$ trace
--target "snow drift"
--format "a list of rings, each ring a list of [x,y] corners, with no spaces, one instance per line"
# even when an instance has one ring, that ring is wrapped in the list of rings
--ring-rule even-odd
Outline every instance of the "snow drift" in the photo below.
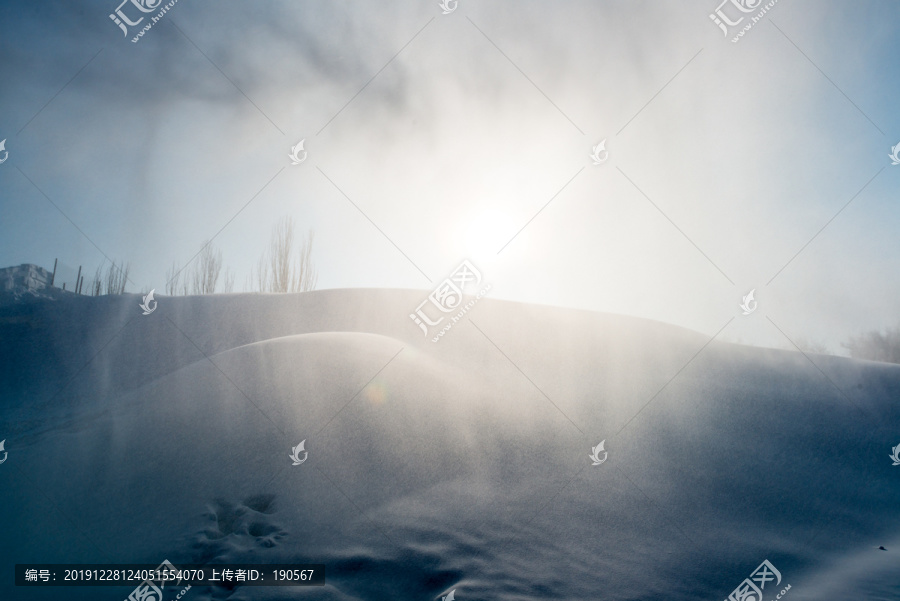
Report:
[[[723,344],[695,332],[646,320],[485,299],[435,345],[407,317],[424,293],[380,290],[335,290],[286,295],[157,296],[158,310],[145,317],[137,307],[141,296],[24,298],[0,307],[0,435],[10,456],[0,468],[1,599],[125,599],[130,588],[17,589],[11,582],[14,563],[308,562],[328,565],[326,588],[192,588],[184,599],[350,599],[432,600],[456,588],[455,599],[723,599],[766,558],[781,571],[789,600],[819,599],[830,586],[876,599],[896,598],[900,581],[900,471],[887,456],[900,441],[900,366]],[[302,466],[291,466],[290,450],[304,439],[310,457]],[[593,467],[588,454],[603,439],[609,458]]]

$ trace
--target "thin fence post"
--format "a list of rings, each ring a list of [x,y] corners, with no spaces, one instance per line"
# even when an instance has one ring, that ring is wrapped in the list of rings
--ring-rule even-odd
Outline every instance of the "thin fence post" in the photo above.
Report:
[[[56,274],[58,258],[55,258],[53,272],[51,277],[50,286],[51,287],[53,286],[55,279],[55,274]]]
[[[79,266],[75,284],[76,286],[75,291],[76,295],[80,293],[80,288],[79,283],[81,276],[81,266]]]

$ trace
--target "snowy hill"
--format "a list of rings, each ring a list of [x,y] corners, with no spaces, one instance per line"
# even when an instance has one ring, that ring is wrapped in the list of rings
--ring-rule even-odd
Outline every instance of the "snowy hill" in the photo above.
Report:
[[[712,342],[702,334],[646,320],[484,299],[435,345],[408,318],[424,295],[419,291],[333,290],[299,294],[158,298],[158,310],[143,316],[138,295],[25,299],[0,309],[0,438],[7,438],[8,461],[0,466],[2,599],[125,599],[128,589],[20,589],[11,586],[12,563],[308,562],[328,565],[326,588],[193,588],[184,599],[352,599],[433,600],[456,588],[455,599],[724,599],[766,558],[792,586],[785,599],[895,598],[900,581],[900,471],[886,455],[900,442],[900,366],[783,352]],[[303,439],[310,459],[295,467],[287,455]],[[609,459],[594,467],[587,455],[603,439]],[[13,313],[30,315],[30,324],[2,322]]]

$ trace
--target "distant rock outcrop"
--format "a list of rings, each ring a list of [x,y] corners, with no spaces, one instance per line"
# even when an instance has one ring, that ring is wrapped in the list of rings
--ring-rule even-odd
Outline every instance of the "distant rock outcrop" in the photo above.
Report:
[[[39,266],[31,264],[23,264],[18,266],[0,268],[0,304],[5,304],[21,300],[26,297],[43,298],[57,298],[64,291],[51,288],[52,272]]]
[[[17,290],[40,290],[50,287],[52,275],[48,270],[33,264],[24,264],[14,267],[0,268],[0,290],[6,291]]]

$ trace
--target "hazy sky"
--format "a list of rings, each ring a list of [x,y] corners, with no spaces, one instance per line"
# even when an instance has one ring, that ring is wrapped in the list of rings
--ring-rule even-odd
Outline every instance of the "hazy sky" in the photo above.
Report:
[[[709,18],[718,1],[474,2],[463,0],[445,16],[436,0],[413,2],[244,2],[180,0],[138,41],[130,40],[156,10],[126,37],[110,18],[119,1],[0,2],[0,133],[10,157],[0,167],[0,266],[35,263],[51,269],[55,258],[93,273],[105,256],[131,263],[131,290],[163,288],[170,264],[184,265],[212,237],[241,288],[280,216],[293,216],[300,230],[315,230],[314,258],[321,288],[373,287],[429,289],[467,257],[481,269],[497,298],[642,316],[714,334],[733,317],[720,339],[787,347],[784,335],[833,347],[855,332],[897,324],[900,289],[900,209],[897,205],[900,166],[891,166],[890,148],[900,142],[899,3],[780,0],[735,44]],[[302,165],[290,165],[289,149],[303,138],[309,155]],[[738,303],[754,288],[759,310],[743,317]],[[610,158],[595,166],[588,154],[604,138]],[[121,10],[133,20],[142,14],[130,2]],[[722,10],[733,18],[741,13],[730,3]]]

